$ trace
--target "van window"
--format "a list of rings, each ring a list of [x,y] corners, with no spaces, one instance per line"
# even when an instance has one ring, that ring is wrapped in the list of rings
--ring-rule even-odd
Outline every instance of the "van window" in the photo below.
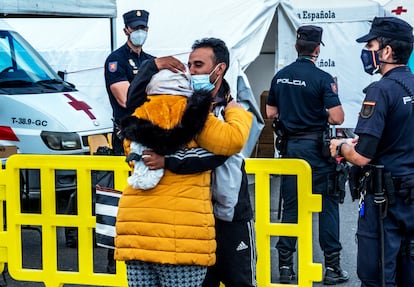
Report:
[[[3,71],[8,68],[6,67],[11,67],[12,65],[11,57],[8,55],[11,55],[11,51],[9,43],[10,38],[6,36],[2,36],[1,38],[0,36],[0,71]]]
[[[28,93],[29,88],[31,93],[48,93],[67,91],[75,91],[74,86],[62,80],[45,61],[19,34],[12,31],[0,31],[0,87],[3,91],[5,88],[9,94],[21,94]]]

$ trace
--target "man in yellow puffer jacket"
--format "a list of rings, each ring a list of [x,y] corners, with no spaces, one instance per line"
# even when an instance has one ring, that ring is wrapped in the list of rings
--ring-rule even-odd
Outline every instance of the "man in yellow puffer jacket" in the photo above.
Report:
[[[128,185],[120,200],[116,226],[117,234],[115,242],[115,259],[126,261],[129,286],[186,286],[190,287],[201,286],[208,266],[214,265],[216,244],[210,189],[210,171],[193,174],[181,175],[165,170],[162,178],[154,188],[146,190],[135,189]],[[252,120],[252,115],[235,102],[226,106],[225,123],[209,113],[212,99],[210,92],[198,92],[192,96],[189,75],[162,70],[153,77],[147,88],[148,99],[135,110],[134,114],[123,121],[122,125],[125,138],[124,146],[126,155],[129,153],[132,140],[152,149],[159,154],[170,154],[180,149],[200,146],[215,154],[229,156],[240,152],[248,137]]]

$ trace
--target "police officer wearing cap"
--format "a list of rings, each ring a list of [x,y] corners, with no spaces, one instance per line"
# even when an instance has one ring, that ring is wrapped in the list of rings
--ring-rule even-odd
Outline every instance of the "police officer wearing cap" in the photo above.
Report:
[[[114,155],[123,155],[123,146],[122,139],[118,137],[119,131],[118,126],[121,119],[129,114],[126,108],[126,103],[127,93],[130,83],[138,72],[141,65],[145,60],[154,58],[153,56],[144,52],[142,47],[147,37],[149,12],[142,10],[133,10],[124,14],[123,17],[125,26],[123,30],[128,39],[126,43],[108,56],[105,62],[105,78],[106,88],[113,111],[114,131],[112,138],[112,144]]]
[[[106,88],[112,108],[113,112],[114,131],[112,137],[112,151],[113,155],[124,155],[123,145],[123,141],[120,135],[119,125],[122,118],[130,114],[126,108],[127,91],[134,77],[137,73],[142,63],[147,60],[155,57],[144,52],[142,47],[147,37],[149,12],[142,10],[132,10],[122,15],[125,26],[123,30],[127,38],[127,42],[122,46],[110,54],[105,61],[104,70]],[[107,271],[110,273],[115,273],[115,266],[114,253],[113,249],[108,249],[107,260]]]
[[[282,152],[284,158],[298,158],[306,160],[312,166],[312,182],[313,192],[322,195],[322,211],[319,215],[319,242],[325,257],[325,267],[324,284],[333,285],[347,281],[349,277],[346,271],[342,270],[340,266],[340,252],[342,248],[339,238],[339,197],[334,187],[335,175],[335,164],[329,154],[329,149],[327,155],[322,153],[323,136],[329,124],[342,124],[344,120],[344,113],[337,92],[336,84],[332,76],[318,68],[315,64],[320,52],[320,44],[324,45],[322,41],[322,28],[311,25],[300,26],[297,32],[297,38],[295,46],[298,54],[297,60],[276,73],[272,80],[266,107],[267,118],[276,119],[283,125],[285,146]],[[296,237],[280,237],[276,246],[278,250],[280,279],[280,283],[292,283],[295,279],[296,275],[293,269],[293,255],[296,250]],[[283,203],[282,223],[297,223],[298,210],[297,203],[297,187],[296,178],[289,176],[282,176],[281,183],[281,192]]]
[[[375,17],[368,34],[357,39],[358,43],[366,43],[361,55],[362,62],[366,72],[370,74],[380,73],[383,78],[364,89],[365,96],[355,131],[358,139],[332,140],[330,148],[331,154],[342,156],[351,163],[364,168],[362,179],[370,183],[359,188],[359,213],[357,235],[358,249],[357,272],[363,286],[414,286],[414,138],[413,134],[414,120],[413,100],[414,96],[414,76],[406,64],[413,49],[413,29],[407,22],[395,17]],[[372,181],[369,173],[373,171],[381,170]],[[378,195],[382,192],[384,196],[378,201]]]

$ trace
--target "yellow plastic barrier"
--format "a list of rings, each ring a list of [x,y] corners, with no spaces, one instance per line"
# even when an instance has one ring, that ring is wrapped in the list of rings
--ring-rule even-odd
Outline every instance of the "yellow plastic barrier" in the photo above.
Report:
[[[312,286],[312,282],[322,280],[322,265],[317,263],[313,263],[312,240],[312,212],[321,212],[321,196],[312,194],[312,186],[311,169],[308,163],[302,160],[292,159],[246,159],[246,169],[247,173],[255,175],[255,219],[257,251],[258,255],[257,270],[257,278],[258,286],[262,287],[266,286],[287,286],[282,284],[271,284],[270,236],[297,236],[298,249],[298,285],[288,285],[291,286]],[[298,224],[275,223],[271,223],[270,218],[270,174],[297,175],[298,201]]]
[[[113,170],[115,174],[115,189],[124,190],[129,170],[124,157],[105,156],[37,155],[26,155],[18,154],[10,157],[7,161],[5,170],[0,170],[0,201],[6,201],[6,221],[7,231],[0,229],[0,272],[6,262],[11,277],[17,280],[43,282],[47,287],[54,286],[60,287],[64,284],[81,284],[99,286],[127,286],[125,264],[117,261],[117,274],[95,273],[93,269],[93,229],[95,225],[95,218],[92,214],[92,190],[91,171],[100,170]],[[312,281],[322,281],[322,266],[312,262],[312,212],[321,211],[321,196],[311,194],[311,169],[305,161],[284,159],[246,159],[247,173],[255,175],[256,230],[258,255],[257,270],[258,287],[287,285],[271,284],[270,243],[270,236],[296,236],[298,240],[298,286],[312,286]],[[299,192],[298,201],[298,224],[270,223],[270,174],[286,174],[297,175]],[[56,214],[55,170],[75,170],[77,175],[77,195],[78,211],[77,215]],[[78,227],[78,271],[62,271],[57,269],[57,227]],[[21,213],[20,198],[20,169],[39,169],[41,186],[41,214]],[[21,229],[27,225],[40,227],[42,239],[42,269],[22,268],[22,244]]]
[[[95,225],[95,218],[92,214],[92,195],[91,170],[115,170],[115,188],[120,190],[124,189],[129,169],[124,157],[104,156],[66,156],[44,155],[14,155],[7,160],[4,178],[6,185],[7,232],[2,232],[0,246],[7,249],[6,255],[1,254],[0,258],[7,258],[8,268],[11,277],[17,280],[44,282],[45,286],[63,286],[63,284],[83,284],[105,286],[127,286],[125,264],[117,262],[117,274],[93,273],[93,229]],[[77,176],[77,183],[78,215],[68,215],[56,214],[55,181],[55,169],[70,170],[76,170]],[[78,228],[78,272],[62,271],[57,270],[57,227],[70,226]],[[41,214],[20,213],[20,188],[19,179],[20,169],[40,169],[41,194]],[[42,269],[28,269],[22,267],[22,247],[21,228],[26,225],[41,226],[42,246]]]
[[[0,215],[3,215],[4,215],[4,207],[3,203],[5,202],[6,196],[6,188],[5,184],[6,180],[6,174],[3,170],[3,160],[2,163],[0,170]],[[4,271],[5,262],[7,262],[7,245],[4,245],[0,244],[0,272]],[[3,224],[1,224],[0,229],[0,243],[2,242],[6,242],[7,238],[7,234],[4,232],[5,218],[2,216],[2,220]]]

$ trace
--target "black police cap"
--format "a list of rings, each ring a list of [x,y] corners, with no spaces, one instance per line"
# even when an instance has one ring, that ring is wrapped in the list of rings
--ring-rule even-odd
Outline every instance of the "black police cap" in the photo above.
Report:
[[[413,27],[402,19],[395,17],[374,17],[369,33],[355,40],[360,43],[369,42],[369,41],[379,37],[384,37],[408,42],[413,44]]]
[[[128,27],[134,28],[141,25],[147,27],[148,25],[149,12],[145,10],[132,10],[122,15],[124,16],[123,17],[125,25],[126,26],[130,26]]]
[[[323,30],[321,27],[312,25],[306,25],[298,28],[297,33],[297,40],[301,40],[315,42],[319,44],[320,42],[323,46],[324,44],[322,41],[322,34]]]

